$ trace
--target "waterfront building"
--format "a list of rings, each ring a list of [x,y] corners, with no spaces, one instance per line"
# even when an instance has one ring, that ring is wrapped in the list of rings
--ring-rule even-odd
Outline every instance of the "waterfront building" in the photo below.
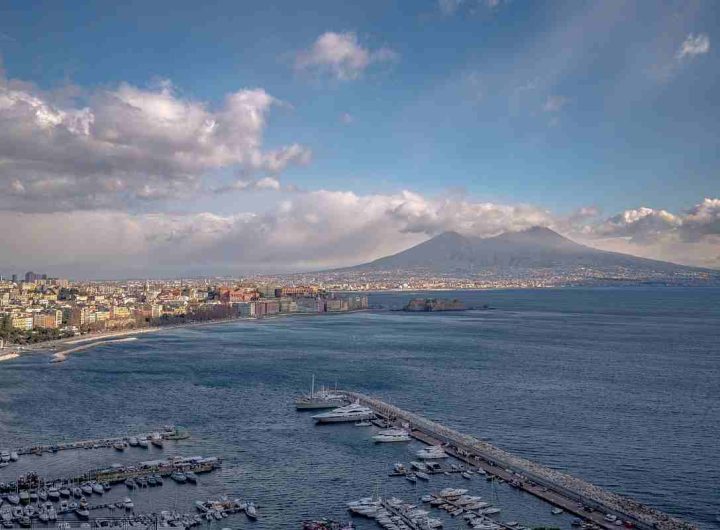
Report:
[[[33,316],[24,314],[11,315],[11,326],[14,328],[26,331],[29,331],[33,329],[34,321]]]

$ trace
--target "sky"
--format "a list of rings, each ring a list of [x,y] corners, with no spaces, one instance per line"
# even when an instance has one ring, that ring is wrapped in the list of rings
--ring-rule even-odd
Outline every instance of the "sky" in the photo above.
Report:
[[[165,0],[124,2],[3,0],[0,4],[0,275],[33,270],[74,278],[235,274],[312,270],[359,263],[404,249],[450,229],[482,238],[541,224],[589,246],[704,267],[720,268],[720,61],[717,51],[720,3],[690,0],[676,2],[467,0],[259,2]]]

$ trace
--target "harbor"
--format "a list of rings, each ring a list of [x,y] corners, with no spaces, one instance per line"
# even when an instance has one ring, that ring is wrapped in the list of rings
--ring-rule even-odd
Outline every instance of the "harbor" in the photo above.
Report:
[[[512,487],[529,493],[555,506],[556,513],[567,512],[596,527],[609,530],[621,526],[638,528],[644,530],[695,530],[694,526],[630,499],[608,491],[570,475],[562,473],[509,453],[475,437],[463,434],[440,424],[371,397],[352,391],[336,390],[335,393],[345,396],[346,402],[370,409],[374,415],[376,424],[383,427],[392,426],[405,429],[411,437],[433,447],[441,448],[443,452],[469,466],[464,472],[471,470],[479,471],[489,479],[503,481]],[[394,474],[404,474],[396,469]],[[449,471],[436,470],[429,473]],[[356,412],[360,418],[359,408]]]

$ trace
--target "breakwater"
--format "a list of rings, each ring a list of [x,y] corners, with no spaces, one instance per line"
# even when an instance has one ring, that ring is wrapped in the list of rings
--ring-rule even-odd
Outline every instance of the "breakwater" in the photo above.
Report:
[[[388,422],[399,425],[404,422],[410,426],[411,435],[422,442],[432,445],[442,445],[449,454],[483,469],[489,474],[503,479],[513,486],[523,490],[594,523],[603,528],[616,528],[616,520],[622,520],[642,530],[696,530],[695,526],[626,497],[619,495],[577,478],[512,454],[475,437],[464,434],[380,400],[353,391],[339,391],[350,401],[357,401],[371,408]]]

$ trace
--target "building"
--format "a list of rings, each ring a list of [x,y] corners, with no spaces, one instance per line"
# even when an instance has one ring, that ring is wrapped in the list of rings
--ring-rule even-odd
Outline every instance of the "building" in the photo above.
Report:
[[[33,271],[28,271],[25,275],[25,282],[31,283],[35,282],[39,280],[47,280],[47,274],[40,274],[32,272]]]
[[[238,315],[242,317],[256,317],[256,302],[243,302],[238,304],[237,305],[238,311]]]
[[[11,318],[11,325],[13,328],[28,331],[32,330],[34,322],[33,316],[27,315],[13,315]]]
[[[58,310],[52,310],[47,312],[35,313],[33,316],[33,328],[56,329],[62,326],[62,311]]]

